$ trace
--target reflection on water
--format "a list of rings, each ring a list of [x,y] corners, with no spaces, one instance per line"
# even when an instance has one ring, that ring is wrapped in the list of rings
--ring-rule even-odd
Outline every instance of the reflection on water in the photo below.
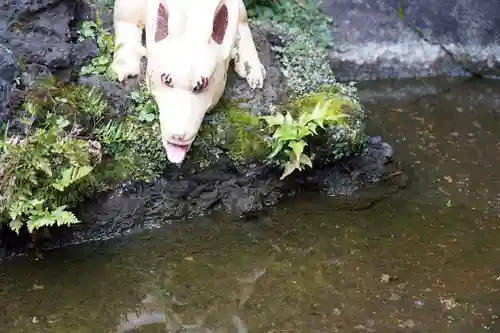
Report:
[[[377,89],[368,88],[364,94],[365,104],[369,111],[370,129],[373,133],[384,133],[384,139],[393,144],[398,154],[414,164],[414,170],[420,181],[421,194],[414,199],[425,203],[432,202],[440,206],[444,204],[453,206],[464,205],[470,209],[499,211],[500,175],[499,171],[500,145],[500,81],[474,80],[463,82],[459,80],[450,80],[444,83],[435,80],[408,81],[409,88],[401,87],[401,82],[389,81],[383,84],[376,83]]]
[[[328,198],[300,197],[292,199],[257,221],[243,223],[231,221],[219,216],[146,232],[113,242],[81,246],[46,253],[43,262],[19,258],[2,266],[0,273],[0,331],[5,333],[30,332],[80,333],[93,332],[211,332],[215,333],[278,332],[436,332],[441,333],[498,332],[497,317],[500,311],[500,233],[495,201],[500,189],[495,169],[498,165],[498,118],[491,103],[495,98],[470,85],[466,90],[450,95],[419,97],[410,101],[387,101],[368,106],[374,120],[369,129],[397,139],[396,152],[414,164],[416,181],[406,195],[389,199],[365,211],[337,211]]]

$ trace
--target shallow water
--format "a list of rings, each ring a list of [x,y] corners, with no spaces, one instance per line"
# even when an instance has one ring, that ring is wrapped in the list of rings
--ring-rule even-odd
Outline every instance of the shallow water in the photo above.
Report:
[[[47,252],[43,261],[18,258],[3,265],[0,272],[0,332],[125,332],[239,332],[429,332],[500,332],[496,316],[500,314],[500,240],[498,198],[500,178],[497,174],[500,137],[499,127],[500,83],[490,82],[469,83],[422,81],[394,82],[366,83],[362,95],[371,117],[368,132],[382,135],[412,167],[413,182],[408,193],[388,199],[365,211],[337,211],[329,198],[299,197],[291,199],[256,221],[241,223],[217,216],[146,232],[103,244],[94,244]],[[438,93],[449,86],[449,93]]]

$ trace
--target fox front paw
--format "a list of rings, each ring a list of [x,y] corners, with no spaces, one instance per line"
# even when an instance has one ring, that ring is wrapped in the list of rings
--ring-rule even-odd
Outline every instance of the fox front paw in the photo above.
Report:
[[[111,67],[112,71],[116,74],[118,81],[122,81],[131,76],[136,76],[140,74],[141,66],[141,59],[146,53],[145,49],[141,44],[136,46],[123,46],[115,52],[114,58]]]
[[[266,75],[266,69],[260,62],[253,65],[245,62],[246,80],[252,89],[261,89],[263,86]]]

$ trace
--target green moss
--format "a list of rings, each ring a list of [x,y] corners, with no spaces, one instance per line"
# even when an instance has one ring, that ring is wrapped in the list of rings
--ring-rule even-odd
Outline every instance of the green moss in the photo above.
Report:
[[[137,180],[150,181],[157,173],[170,164],[166,158],[164,150],[161,144],[161,139],[159,125],[157,121],[147,124],[143,124],[138,121],[136,116],[131,116],[110,126],[114,128],[120,127],[129,133],[127,137],[123,138],[116,142],[108,142],[105,146],[107,154],[106,156],[96,169],[96,179],[101,190],[112,187],[122,181],[134,179]]]
[[[247,10],[248,18],[258,17],[263,18],[263,17],[270,18],[275,18],[276,14],[273,8],[280,0],[243,0],[244,3]]]
[[[276,15],[275,20],[271,21],[265,17],[257,18],[253,23],[280,36],[288,36],[281,46],[273,46],[273,50],[277,52],[279,60],[287,79],[287,83],[290,89],[299,95],[309,92],[316,91],[326,84],[337,85],[340,89],[348,87],[337,83],[329,65],[328,55],[333,44],[331,33],[331,19],[322,11],[322,0],[289,0],[281,2],[275,7]]]
[[[320,160],[322,164],[327,163],[331,163],[347,155],[358,152],[366,142],[366,136],[364,133],[364,128],[365,112],[363,107],[357,99],[353,99],[346,96],[340,92],[337,85],[327,85],[322,87],[316,92],[305,94],[291,103],[289,108],[296,114],[311,113],[317,105],[328,105],[327,110],[327,114],[335,115],[346,115],[340,121],[328,124],[321,133],[317,137],[310,140],[311,149],[316,161]]]
[[[195,148],[191,155],[196,156],[198,163],[203,166],[215,161],[219,155],[226,154],[234,163],[241,163],[248,159],[263,159],[268,153],[268,147],[265,141],[265,136],[264,127],[258,116],[252,115],[248,109],[239,107],[237,101],[230,103],[222,103],[207,115],[194,144]]]
[[[248,110],[232,107],[228,109],[227,121],[228,135],[228,140],[230,143],[230,147],[229,156],[235,161],[244,161],[247,157],[262,158],[267,154],[267,145],[263,138],[263,130],[259,118],[251,114]]]

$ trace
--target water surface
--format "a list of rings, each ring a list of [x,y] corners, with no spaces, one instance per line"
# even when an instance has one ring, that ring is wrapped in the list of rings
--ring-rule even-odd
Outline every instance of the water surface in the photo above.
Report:
[[[499,120],[500,84],[494,82],[442,83],[431,81],[388,82],[364,88],[363,97],[370,114],[369,133],[382,135],[411,166],[413,181],[408,192],[388,199],[367,210],[339,211],[328,197],[302,196],[289,200],[256,221],[236,222],[222,216],[191,221],[101,244],[92,244],[47,252],[42,262],[20,257],[3,265],[0,272],[0,331],[4,333],[31,332],[218,332],[312,333],[329,332],[433,332],[439,333],[500,332],[497,317],[500,313],[500,236],[498,212],[500,127]]]

